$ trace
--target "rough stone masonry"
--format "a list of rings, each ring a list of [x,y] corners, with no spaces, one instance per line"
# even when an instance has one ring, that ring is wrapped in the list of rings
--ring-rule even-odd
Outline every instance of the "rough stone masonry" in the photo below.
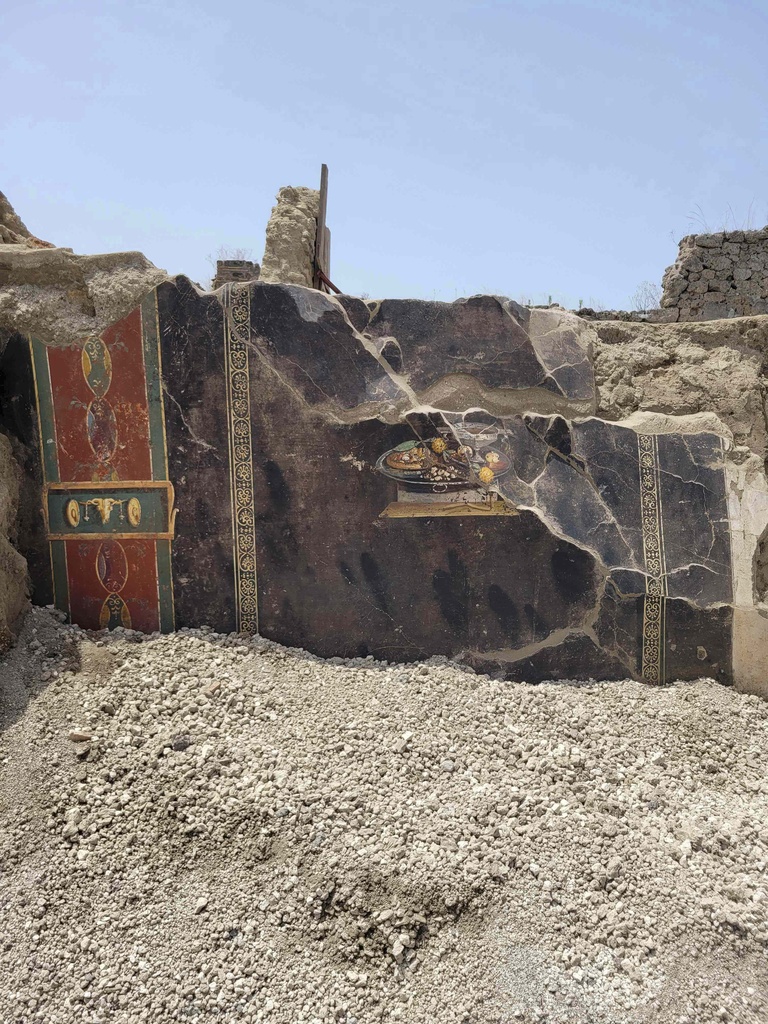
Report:
[[[686,236],[680,241],[678,259],[664,274],[661,306],[682,321],[699,321],[768,313],[768,227],[761,230],[742,230]]]

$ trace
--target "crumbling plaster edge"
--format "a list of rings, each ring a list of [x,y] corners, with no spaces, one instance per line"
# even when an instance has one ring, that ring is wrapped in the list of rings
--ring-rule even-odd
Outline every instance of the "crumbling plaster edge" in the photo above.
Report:
[[[758,602],[755,585],[755,559],[761,537],[768,527],[768,485],[762,459],[744,450],[745,456],[741,461],[726,457],[724,464],[731,536],[731,551],[733,590],[732,657],[734,684],[740,690],[768,698],[768,605]]]

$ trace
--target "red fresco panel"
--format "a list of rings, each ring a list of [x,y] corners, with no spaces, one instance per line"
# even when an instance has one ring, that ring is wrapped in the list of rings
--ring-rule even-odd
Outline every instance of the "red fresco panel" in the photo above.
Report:
[[[127,580],[119,592],[129,611],[131,628],[144,632],[152,632],[159,629],[158,587],[156,560],[156,542],[149,540],[124,540],[118,542],[124,551],[128,566]],[[71,619],[83,628],[97,630],[101,628],[100,618],[103,605],[109,593],[99,578],[96,562],[101,545],[101,541],[87,541],[67,540],[66,545],[67,567]]]
[[[148,413],[145,383],[140,309],[136,309],[122,320],[106,329],[101,336],[111,356],[111,382],[103,397],[113,414],[116,445],[108,463],[100,460],[89,442],[87,423],[88,409],[96,398],[83,373],[81,347],[75,346],[48,349],[59,460],[60,477],[61,481],[138,480],[151,480]]]
[[[83,481],[98,480],[108,477],[108,472],[103,469],[100,473],[98,460],[89,443],[86,426],[87,409],[94,397],[83,375],[81,360],[81,350],[79,346],[70,346],[66,348],[49,348],[48,352],[59,465],[59,476],[62,481]]]
[[[106,329],[101,336],[108,348],[112,359],[113,384],[106,396],[113,408],[117,423],[117,447],[112,462],[120,480],[152,480],[150,450],[149,425],[141,326],[141,311],[138,307],[122,320]]]
[[[91,386],[85,376],[82,347],[48,348],[60,480],[64,483],[152,480],[148,411],[143,352],[141,309],[136,309],[122,320],[106,329],[100,337],[108,352],[92,341],[96,369],[91,368]],[[127,608],[131,627],[148,633],[160,629],[156,541],[144,538],[121,540],[69,540],[65,541],[70,618],[84,628],[101,629],[102,608],[110,593],[117,594]],[[106,565],[108,587],[100,580],[97,562],[103,543],[116,555]],[[118,616],[123,616],[122,605],[118,602]]]

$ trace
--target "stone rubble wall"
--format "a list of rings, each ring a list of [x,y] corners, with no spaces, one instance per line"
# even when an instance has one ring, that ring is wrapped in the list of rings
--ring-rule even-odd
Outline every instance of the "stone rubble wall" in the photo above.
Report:
[[[131,311],[151,288],[167,278],[166,272],[156,267],[139,252],[86,255],[77,255],[64,248],[32,248],[17,244],[0,244],[0,331],[33,335],[49,345],[67,346],[90,335],[96,335]]]
[[[21,469],[15,457],[11,440],[0,429],[0,655],[11,646],[28,604],[29,582],[26,560],[16,549],[23,478]],[[16,213],[7,197],[0,191],[0,252],[6,253],[5,264],[11,261],[11,254],[27,253],[34,259],[39,251],[53,249],[51,243],[42,240],[33,235]],[[0,256],[0,356],[10,335],[2,327],[3,311],[18,310],[18,303],[11,290],[4,287],[2,260]],[[0,404],[3,400],[2,379],[0,381]],[[0,406],[0,421],[4,411]]]
[[[585,320],[592,321],[614,321],[638,323],[673,323],[678,321],[678,314],[676,309],[669,309],[653,308],[646,310],[636,310],[632,311],[620,310],[596,310],[590,307],[582,307],[570,311],[575,315]]]
[[[216,274],[211,285],[211,290],[216,290],[225,284],[259,280],[260,274],[260,264],[244,259],[225,259],[216,261]]]
[[[700,321],[768,313],[768,227],[754,231],[734,231],[687,236],[680,240],[677,260],[664,274],[661,307],[679,321]]]
[[[315,245],[319,207],[320,191],[304,187],[285,186],[277,194],[277,204],[273,209],[267,226],[265,249],[261,266],[260,281],[267,283],[297,284],[311,287],[313,283]]]
[[[667,415],[716,414],[733,435],[735,444],[746,447],[762,460],[768,460],[768,430],[766,420],[766,401],[768,397],[768,317],[756,316],[700,323],[678,323],[666,324],[598,320],[590,324],[597,337],[592,353],[598,392],[598,415],[611,420],[620,420],[640,411],[655,412]]]

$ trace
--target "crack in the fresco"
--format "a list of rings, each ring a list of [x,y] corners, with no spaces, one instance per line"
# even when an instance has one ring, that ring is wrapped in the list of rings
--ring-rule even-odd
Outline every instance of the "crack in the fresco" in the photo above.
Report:
[[[608,562],[585,542],[585,538],[579,539],[575,538],[572,533],[561,532],[557,534],[577,545],[582,541],[581,546],[595,556],[606,569],[616,570],[622,568],[640,569],[640,560],[636,558],[633,546],[624,534],[623,530],[601,498],[600,507],[602,511],[608,515],[608,519],[604,519],[587,532],[592,534],[601,525],[612,526],[623,542],[628,557],[624,560],[627,564],[620,562],[613,565]],[[553,515],[552,511],[546,508],[546,502],[541,502],[536,484],[544,474],[544,470],[534,483],[533,488],[533,497],[539,503],[535,506],[530,508],[531,511],[540,513],[540,517],[550,531],[554,533],[551,521],[544,517]],[[567,527],[561,526],[561,531],[565,531]]]
[[[540,415],[558,415],[570,419],[592,412],[592,403],[587,399],[572,399],[540,387],[510,388],[490,388],[468,374],[453,373],[441,376],[426,387],[419,394],[420,403],[433,405],[443,411],[450,411],[444,408],[449,401],[453,406],[459,399],[466,406],[472,406],[485,409],[489,414],[501,419],[529,414]]]
[[[333,402],[334,398],[326,392],[301,364],[285,355],[281,354],[282,361],[295,368],[308,379],[311,383],[320,393],[324,395],[328,402]]]
[[[259,364],[269,370],[285,388],[309,414],[315,414],[321,417],[325,416],[334,423],[343,424],[344,420],[338,417],[329,409],[323,406],[312,407],[300,390],[282,375],[275,365],[273,360],[269,358],[264,350],[251,337],[246,343],[248,350],[257,357]],[[257,337],[257,341],[264,340]]]
[[[669,477],[678,480],[685,485],[690,485],[702,488],[705,491],[710,494],[714,494],[714,491],[699,480],[695,478],[686,479],[673,471],[667,469],[659,468],[659,475]],[[695,455],[685,446],[692,460]]]
[[[163,393],[167,396],[177,409],[180,418],[190,437],[193,442],[205,450],[211,451],[214,457],[219,461],[223,461],[214,446],[198,438],[191,426],[188,422],[177,399],[170,392],[165,381],[162,381],[162,387]]]

